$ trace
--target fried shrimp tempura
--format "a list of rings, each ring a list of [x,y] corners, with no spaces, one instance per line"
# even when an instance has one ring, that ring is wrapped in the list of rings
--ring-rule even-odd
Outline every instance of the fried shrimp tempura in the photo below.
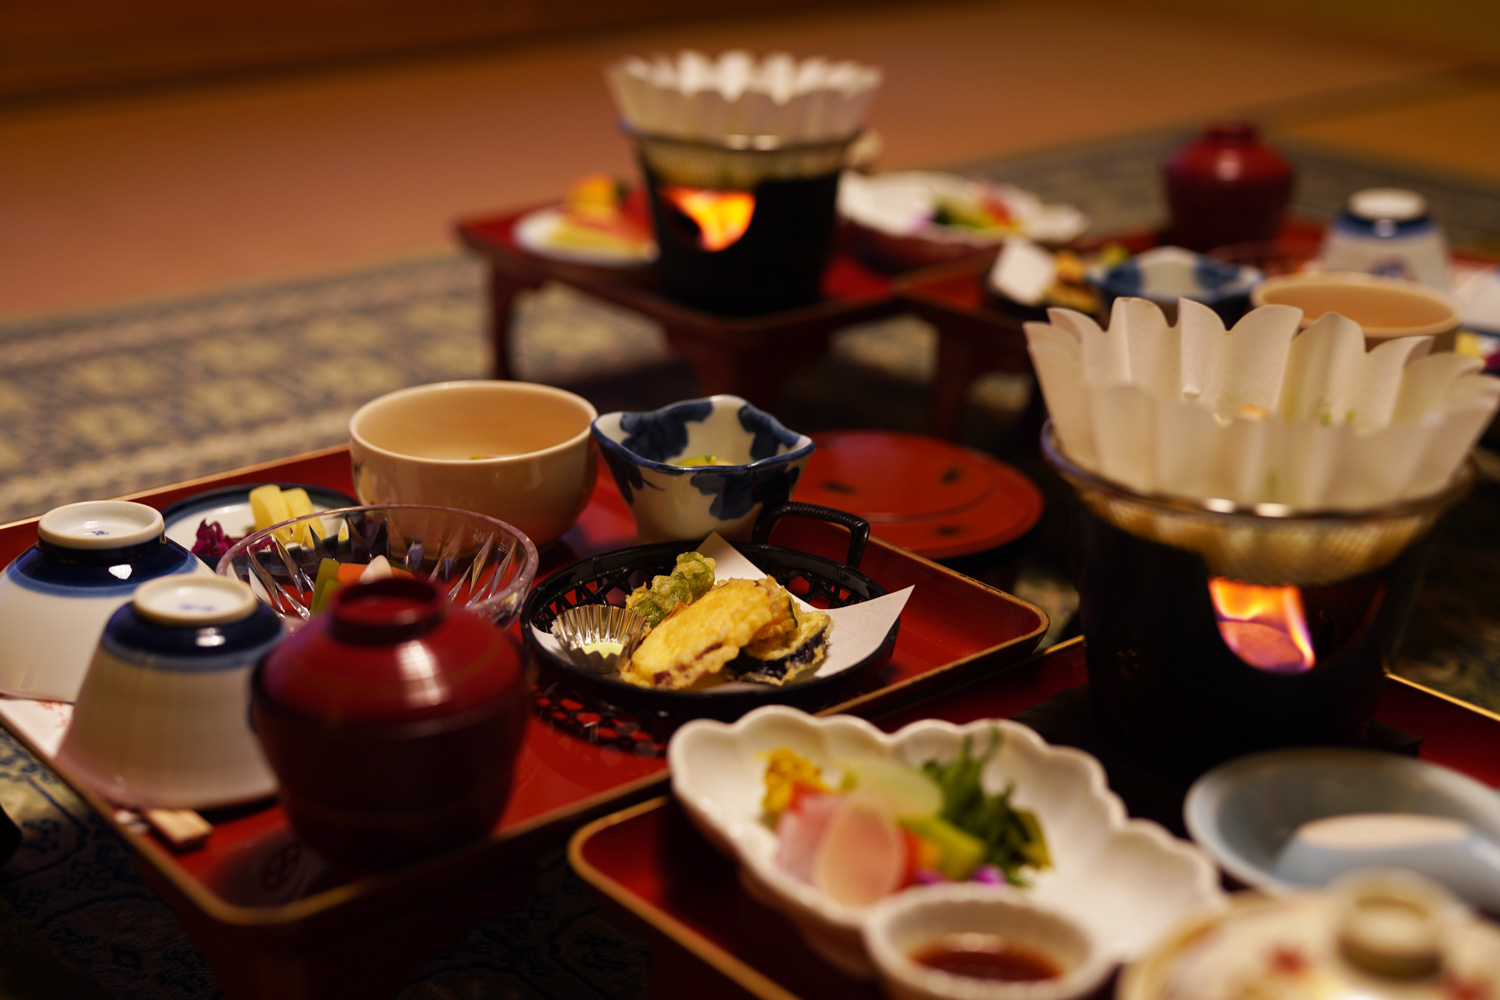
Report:
[[[762,580],[731,579],[713,589],[693,603],[680,609],[651,630],[621,672],[621,679],[638,686],[667,690],[683,690],[715,677],[764,627],[785,615],[785,595],[777,583],[769,577]]]

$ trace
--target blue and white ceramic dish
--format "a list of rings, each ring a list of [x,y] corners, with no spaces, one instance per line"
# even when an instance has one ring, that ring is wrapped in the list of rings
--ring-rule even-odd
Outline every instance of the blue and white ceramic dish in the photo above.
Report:
[[[1106,316],[1114,299],[1125,297],[1147,298],[1160,306],[1170,321],[1175,322],[1178,298],[1188,298],[1211,306],[1230,326],[1250,309],[1250,292],[1264,277],[1255,267],[1233,264],[1177,247],[1157,247],[1134,256],[1119,264],[1090,274],[1089,281],[1101,292],[1102,306]]]
[[[249,678],[254,665],[287,634],[274,610],[258,601],[247,584],[225,577],[192,575],[153,579],[137,588],[131,600],[112,614],[98,642],[56,759],[69,771],[81,775],[112,801],[136,806],[168,808],[214,808],[264,799],[275,792],[276,782],[249,724]]]
[[[129,601],[139,584],[158,577],[191,573],[210,574],[211,570],[185,548],[165,537],[162,514],[147,505],[126,501],[91,501],[54,508],[38,520],[38,543],[15,559],[0,577],[0,636],[0,693],[23,698],[72,702],[76,697],[104,625],[114,611]]]
[[[1362,272],[1420,282],[1445,292],[1451,292],[1454,288],[1444,233],[1428,212],[1425,198],[1417,192],[1394,188],[1372,188],[1353,192],[1344,209],[1327,228],[1319,256],[1319,265],[1326,270]]]
[[[608,413],[594,420],[592,430],[610,471],[632,511],[642,541],[699,540],[716,531],[727,538],[746,538],[762,507],[789,499],[815,445],[809,437],[783,427],[775,418],[734,395],[717,395],[676,403],[654,411]]]

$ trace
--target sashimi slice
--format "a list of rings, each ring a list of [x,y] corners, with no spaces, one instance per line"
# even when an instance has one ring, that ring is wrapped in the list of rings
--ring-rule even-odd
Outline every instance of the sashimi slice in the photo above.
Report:
[[[890,806],[879,794],[855,792],[839,798],[839,807],[828,822],[815,857],[811,883],[835,901],[857,906],[872,903],[894,892],[901,886],[907,863],[906,840]]]
[[[830,820],[841,805],[843,797],[839,796],[812,793],[799,796],[781,815],[777,825],[777,841],[776,862],[780,867],[801,880],[811,883],[818,849]]]

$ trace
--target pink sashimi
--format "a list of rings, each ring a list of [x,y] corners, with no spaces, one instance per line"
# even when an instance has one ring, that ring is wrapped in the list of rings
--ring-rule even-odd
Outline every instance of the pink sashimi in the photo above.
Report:
[[[811,882],[817,852],[829,822],[840,805],[843,797],[816,793],[802,796],[783,812],[777,825],[777,846],[776,861],[779,866],[801,880]]]
[[[836,798],[838,807],[828,820],[813,861],[811,884],[834,900],[851,905],[867,905],[900,889],[907,864],[906,840],[888,802],[880,795],[855,793]]]

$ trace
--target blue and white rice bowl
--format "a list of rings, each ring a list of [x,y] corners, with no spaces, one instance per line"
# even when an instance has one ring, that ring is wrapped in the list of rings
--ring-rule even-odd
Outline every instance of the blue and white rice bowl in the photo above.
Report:
[[[730,394],[674,403],[654,411],[618,411],[598,417],[591,427],[607,464],[636,521],[641,542],[688,540],[696,542],[716,531],[727,538],[746,538],[763,506],[788,500],[815,446],[811,438],[788,429],[769,414]],[[682,464],[712,458],[715,464]]]
[[[1152,248],[1117,265],[1092,272],[1087,279],[1101,292],[1102,308],[1106,317],[1114,299],[1138,297],[1150,300],[1160,306],[1170,322],[1175,322],[1178,298],[1186,298],[1206,304],[1231,325],[1250,309],[1250,292],[1265,277],[1258,268],[1223,261],[1179,247]]]

